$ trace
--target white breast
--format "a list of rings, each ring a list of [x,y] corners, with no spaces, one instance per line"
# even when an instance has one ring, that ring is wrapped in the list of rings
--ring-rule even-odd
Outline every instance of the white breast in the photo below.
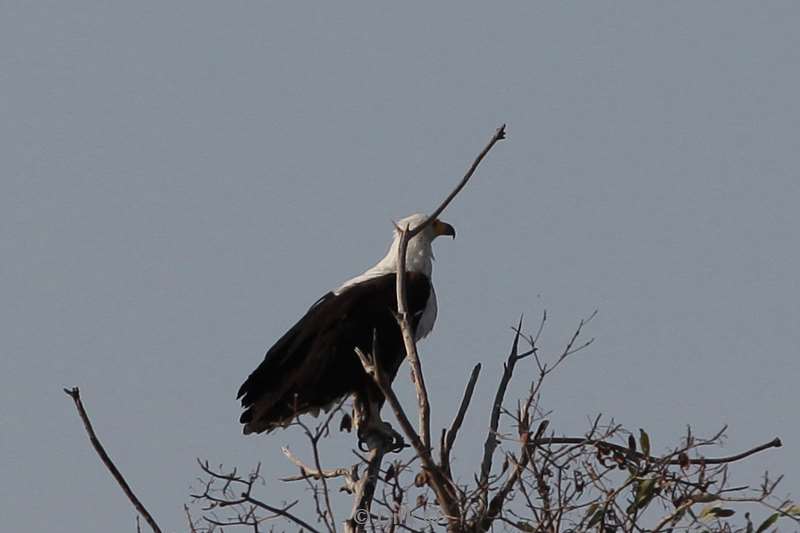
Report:
[[[418,341],[424,338],[432,331],[437,315],[437,302],[435,292],[432,285],[431,286],[430,295],[423,311],[415,332],[415,339]]]

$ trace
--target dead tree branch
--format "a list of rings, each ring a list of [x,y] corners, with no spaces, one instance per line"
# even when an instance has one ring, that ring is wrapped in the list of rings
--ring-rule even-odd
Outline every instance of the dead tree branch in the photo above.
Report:
[[[511,350],[504,365],[504,371],[497,389],[490,416],[490,421],[489,428],[484,445],[484,451],[481,463],[479,486],[484,488],[482,498],[485,506],[488,495],[488,482],[495,450],[499,442],[497,435],[499,420],[503,403],[508,385],[511,379],[517,362],[521,357],[518,351],[522,325],[522,318],[520,318],[512,344]]]
[[[154,533],[161,533],[161,529],[152,516],[133,492],[129,485],[119,470],[113,462],[98,439],[80,397],[80,392],[78,386],[71,389],[64,389],[64,392],[72,398],[93,447],[103,463],[120,486],[136,510],[146,521]]]
[[[424,467],[431,472],[438,472],[439,468],[433,461],[429,448],[425,447],[419,435],[415,430],[391,386],[386,380],[377,363],[379,358],[373,354],[368,355],[356,347],[356,352],[367,374],[371,376],[389,404],[408,439],[420,458]],[[445,491],[443,477],[439,472],[434,483],[441,483],[437,490]],[[373,343],[373,350],[375,349],[377,343]],[[446,498],[450,498],[449,494]]]
[[[406,267],[406,252],[409,241],[437,218],[467,183],[473,175],[479,164],[497,142],[505,138],[505,125],[501,125],[488,143],[475,159],[465,175],[459,183],[445,199],[423,223],[413,228],[398,228],[400,232],[397,260],[397,273],[396,292],[398,312],[398,320],[402,333],[407,357],[410,361],[412,377],[417,393],[419,417],[419,433],[424,446],[429,449],[431,445],[430,434],[430,405],[411,324],[408,317],[407,298],[405,289]]]
[[[358,531],[364,531],[367,523],[369,523],[371,516],[370,512],[372,502],[379,478],[380,472],[380,468],[385,452],[385,448],[382,444],[371,450],[370,450],[365,471],[362,476],[354,485],[354,492],[355,496],[350,518],[345,523],[345,532],[350,533]]]
[[[409,239],[417,234],[440,215],[463,188],[471,178],[484,158],[498,141],[506,139],[506,135],[505,131],[506,125],[504,124],[498,128],[493,136],[488,143],[475,159],[460,182],[450,193],[445,199],[429,216],[424,223],[412,230],[409,236]]]
[[[443,435],[442,442],[440,446],[440,463],[445,472],[448,476],[452,476],[450,461],[450,455],[458,432],[462,424],[468,408],[471,401],[481,368],[480,362],[474,367],[467,385],[464,392],[461,403],[455,417],[450,426],[449,430],[444,430]]]
[[[417,393],[419,420],[419,439],[424,449],[418,449],[424,466],[428,469],[428,483],[434,491],[444,514],[448,519],[452,530],[458,522],[459,510],[451,481],[445,478],[444,472],[434,464],[431,454],[430,425],[430,404],[414,336],[408,314],[405,286],[406,270],[406,253],[408,242],[441,214],[472,177],[480,163],[496,143],[505,138],[505,125],[502,125],[475,159],[463,178],[445,199],[422,224],[414,228],[397,228],[400,232],[397,260],[397,270],[396,293],[398,312],[397,318],[402,333],[406,355],[410,363],[413,382]],[[406,433],[410,440],[414,441],[413,435]]]
[[[345,483],[344,488],[347,492],[352,492],[357,476],[357,467],[328,469],[319,470],[306,464],[295,455],[286,447],[282,447],[282,451],[289,461],[296,465],[300,470],[300,474],[296,476],[291,476],[280,479],[283,481],[296,481],[305,480],[309,478],[319,480],[323,477],[327,479],[342,477]]]
[[[598,448],[616,451],[631,459],[657,464],[686,466],[691,465],[720,465],[739,461],[764,450],[782,447],[782,442],[780,438],[776,437],[770,441],[734,455],[716,458],[697,457],[693,458],[688,457],[682,458],[676,456],[681,454],[674,453],[661,457],[646,455],[637,451],[633,451],[628,447],[603,440],[588,439],[584,437],[549,437],[535,440],[529,444],[532,448],[550,445],[570,445],[568,444],[594,446]]]
[[[257,519],[254,512],[256,508],[264,510],[274,514],[269,518],[282,517],[304,528],[313,533],[321,533],[307,522],[289,510],[299,502],[295,501],[282,507],[276,507],[251,496],[255,482],[260,479],[260,465],[246,478],[239,476],[235,470],[228,474],[213,470],[208,463],[197,459],[198,463],[203,472],[209,476],[209,480],[205,485],[204,493],[192,494],[193,499],[207,502],[206,511],[217,508],[234,507],[249,504],[250,508],[240,512],[236,520],[222,522],[206,516],[204,520],[216,525],[256,525],[267,518]],[[214,482],[221,482],[222,488],[214,489]],[[241,489],[241,493],[233,490],[234,486]]]

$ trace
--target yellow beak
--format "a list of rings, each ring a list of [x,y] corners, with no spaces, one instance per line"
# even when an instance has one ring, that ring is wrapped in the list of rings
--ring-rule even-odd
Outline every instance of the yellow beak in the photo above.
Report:
[[[447,223],[441,221],[437,219],[438,220],[434,220],[432,224],[435,236],[439,236],[446,235],[455,238],[456,232],[453,226]]]

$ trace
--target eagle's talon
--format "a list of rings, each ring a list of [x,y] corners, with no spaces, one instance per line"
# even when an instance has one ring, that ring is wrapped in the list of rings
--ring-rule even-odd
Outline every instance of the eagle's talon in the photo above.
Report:
[[[398,453],[408,446],[405,441],[402,435],[396,432],[395,433],[391,449],[388,451],[391,453]]]
[[[386,441],[385,436],[380,431],[374,430],[358,431],[358,444],[359,450],[365,453],[377,448],[384,446]]]
[[[407,446],[402,435],[393,429],[390,424],[383,422],[379,424],[368,428],[363,431],[359,430],[358,435],[358,444],[359,448],[362,452],[366,452],[381,447],[385,449],[387,453],[396,453],[401,451]]]
[[[404,438],[401,434],[392,428],[390,424],[385,423],[384,429],[387,435],[387,440],[389,440],[390,444],[387,450],[390,453],[398,453],[403,450],[406,446]]]

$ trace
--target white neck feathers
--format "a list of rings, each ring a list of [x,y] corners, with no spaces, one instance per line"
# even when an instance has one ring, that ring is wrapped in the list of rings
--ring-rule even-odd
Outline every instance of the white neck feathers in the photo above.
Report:
[[[409,241],[406,251],[406,271],[421,273],[430,278],[432,274],[432,265],[434,258],[431,243],[431,239],[425,230]],[[395,232],[393,241],[386,255],[375,265],[363,273],[345,282],[334,291],[337,295],[347,288],[358,283],[377,277],[396,272],[396,260],[398,255],[399,241],[399,233]]]

